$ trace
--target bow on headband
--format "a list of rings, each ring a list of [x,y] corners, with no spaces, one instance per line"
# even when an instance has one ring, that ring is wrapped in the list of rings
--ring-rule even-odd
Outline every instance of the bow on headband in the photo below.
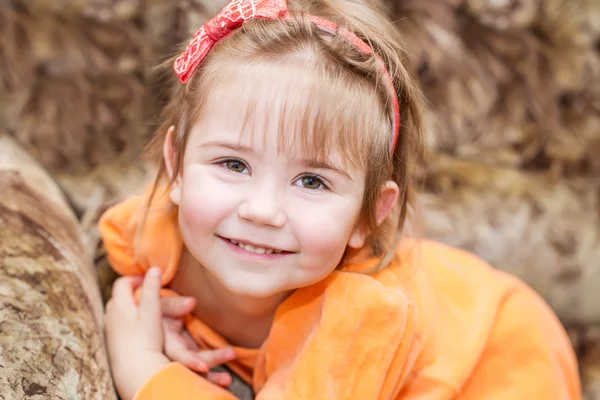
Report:
[[[185,51],[175,61],[173,67],[181,83],[186,83],[199,65],[218,41],[226,37],[241,27],[247,21],[253,19],[266,19],[275,20],[288,18],[286,0],[231,0],[223,10],[198,30],[187,46]],[[400,124],[400,113],[397,95],[391,77],[381,61],[381,66],[390,84],[391,94],[393,101],[393,133],[392,154],[395,148],[398,137]],[[373,54],[371,47],[353,33],[345,29],[341,34],[364,54],[369,55]],[[321,30],[335,36],[338,32],[338,26],[334,23],[319,17],[310,16],[311,21]]]

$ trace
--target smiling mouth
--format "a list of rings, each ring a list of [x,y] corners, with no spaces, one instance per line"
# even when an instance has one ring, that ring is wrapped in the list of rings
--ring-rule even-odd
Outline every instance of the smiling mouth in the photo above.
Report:
[[[248,252],[259,254],[274,254],[289,253],[279,249],[267,248],[255,246],[234,240],[235,239],[225,239],[231,243],[243,249]]]

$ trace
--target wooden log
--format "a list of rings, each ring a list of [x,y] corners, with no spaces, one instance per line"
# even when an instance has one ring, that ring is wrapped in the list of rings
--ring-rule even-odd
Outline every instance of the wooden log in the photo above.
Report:
[[[116,399],[105,349],[102,324],[102,302],[90,256],[84,244],[78,222],[50,176],[8,136],[0,132],[0,232],[0,391],[2,399]]]

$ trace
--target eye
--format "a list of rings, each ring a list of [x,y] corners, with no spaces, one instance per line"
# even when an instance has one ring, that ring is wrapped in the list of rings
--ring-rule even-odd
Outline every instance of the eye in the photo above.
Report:
[[[232,172],[239,173],[247,173],[248,168],[246,164],[242,161],[237,159],[226,159],[228,160],[223,160],[218,163],[223,166],[226,169]]]
[[[310,190],[324,190],[328,189],[327,185],[324,183],[323,179],[316,175],[304,175],[297,180],[297,185]]]

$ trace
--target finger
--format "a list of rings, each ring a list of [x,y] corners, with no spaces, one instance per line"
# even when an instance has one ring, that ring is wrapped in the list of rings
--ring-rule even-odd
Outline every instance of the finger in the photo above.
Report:
[[[206,376],[206,379],[217,385],[227,388],[227,387],[231,386],[232,382],[232,378],[230,374],[226,372],[208,372]]]
[[[196,304],[196,300],[191,297],[166,297],[161,299],[161,308],[163,315],[175,318],[179,318],[183,317],[191,312],[194,308]]]
[[[181,335],[187,347],[187,348],[195,350],[196,352],[200,351],[200,346],[199,348],[198,344],[195,339],[191,336],[187,330],[182,330]]]
[[[198,352],[188,349],[181,335],[176,333],[167,331],[165,334],[165,343],[164,350],[167,357],[173,361],[176,361],[197,372],[201,373],[205,373],[209,371],[209,367],[203,359],[199,357]]]
[[[163,324],[165,328],[165,331],[169,331],[180,334],[182,333],[184,323],[182,319],[177,319],[166,317],[163,316]]]
[[[147,272],[142,285],[140,302],[139,307],[140,319],[147,324],[146,326],[156,327],[155,326],[161,327],[161,325],[160,291],[162,285],[161,280],[161,272],[159,268],[153,267]]]
[[[209,369],[211,369],[217,366],[233,360],[236,358],[235,351],[231,348],[220,348],[222,349],[208,350],[203,350],[198,353],[199,357],[205,362]]]
[[[136,276],[134,277],[123,277],[119,278],[113,283],[112,292],[112,296],[113,302],[117,302],[120,304],[129,304],[135,307],[135,300],[133,296],[133,291],[140,286],[143,278]]]

